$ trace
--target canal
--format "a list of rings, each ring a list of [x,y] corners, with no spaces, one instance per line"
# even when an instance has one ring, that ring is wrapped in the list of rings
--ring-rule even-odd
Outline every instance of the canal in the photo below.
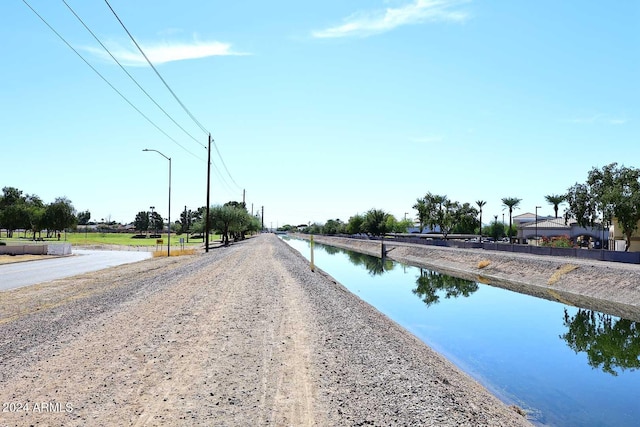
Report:
[[[640,422],[640,327],[636,322],[511,291],[385,260],[316,243],[314,247],[315,264],[361,298],[398,323],[446,357],[508,404],[515,404],[528,411],[531,422],[541,426],[638,426]],[[308,259],[310,255],[310,242],[284,237],[285,241]]]

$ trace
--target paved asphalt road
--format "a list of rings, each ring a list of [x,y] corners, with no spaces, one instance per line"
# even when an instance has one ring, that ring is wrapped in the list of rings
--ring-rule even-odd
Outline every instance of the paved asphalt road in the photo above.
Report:
[[[152,257],[150,252],[118,251],[73,250],[73,256],[62,257],[45,260],[24,262],[0,265],[0,291],[26,286],[99,270],[110,267],[138,261]]]

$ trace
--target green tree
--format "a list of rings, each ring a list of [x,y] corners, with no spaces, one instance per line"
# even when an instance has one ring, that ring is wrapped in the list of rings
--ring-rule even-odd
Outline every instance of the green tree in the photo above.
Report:
[[[164,227],[164,221],[162,217],[157,211],[154,211],[150,214],[149,219],[149,226],[152,230],[153,228],[154,234],[156,234],[161,233]]]
[[[36,233],[40,234],[45,226],[45,216],[46,210],[45,206],[43,202],[39,197],[34,195],[31,195],[26,197],[26,205],[28,217],[29,227],[33,234],[33,239],[36,240]]]
[[[419,227],[420,233],[422,233],[426,225],[429,218],[429,212],[426,200],[425,198],[418,198],[416,202],[413,206],[413,209],[416,209],[418,213],[417,218],[419,223]]]
[[[390,214],[378,209],[371,209],[366,213],[364,217],[364,221],[362,226],[363,230],[362,231],[368,234],[375,236],[382,236],[389,231],[387,222]]]
[[[28,206],[24,203],[17,203],[5,207],[0,213],[1,217],[0,222],[7,231],[7,237],[13,237],[13,232],[17,229],[30,229]]]
[[[448,200],[447,195],[439,195],[428,193],[425,197],[427,202],[429,213],[428,224],[432,231],[436,231],[435,230],[437,226],[441,226],[444,222],[445,218],[444,217],[443,206]],[[440,229],[440,232],[446,234],[444,230]]]
[[[223,244],[228,247],[231,235],[236,240],[243,238],[246,229],[252,227],[252,220],[242,204],[228,203],[222,206],[215,206],[210,209],[211,224],[213,229],[221,234]],[[253,222],[254,227],[256,222]]]
[[[569,206],[565,214],[565,222],[572,216],[576,221],[581,227],[593,226],[597,219],[597,214],[596,199],[590,186],[586,184],[576,183],[567,190],[567,202]]]
[[[496,241],[506,235],[504,223],[496,221],[490,223],[490,225],[483,227],[483,234],[487,236],[491,236]]]
[[[547,202],[553,206],[555,214],[555,218],[558,218],[558,213],[559,205],[565,202],[568,196],[564,195],[546,195],[545,198]]]
[[[191,210],[185,210],[180,213],[179,225],[179,232],[182,233],[188,233],[194,221],[194,212]]]
[[[483,208],[486,204],[486,201],[482,200],[478,200],[475,202],[478,206],[479,210],[479,220],[480,234],[482,237],[482,216]]]
[[[362,227],[362,226],[364,222],[364,218],[361,214],[357,214],[351,217],[350,217],[346,226],[346,230],[348,234],[358,234],[363,232]]]
[[[512,229],[512,213],[514,209],[517,209],[522,199],[517,198],[513,197],[506,197],[501,200],[504,207],[509,209],[509,241],[512,242],[512,238],[513,234]]]
[[[201,234],[204,241],[205,223],[204,219],[200,218],[192,223],[192,224],[189,231],[193,234]]]
[[[309,234],[315,234],[313,235],[322,234],[323,225],[317,223],[313,223],[308,226],[305,232]]]
[[[259,215],[252,216],[248,214],[247,213],[248,220],[247,229],[246,227],[246,232],[251,234],[256,233],[261,229],[261,220],[259,216]]]
[[[3,193],[0,199],[0,228],[5,228],[7,231],[7,237],[12,237],[14,230],[22,228],[26,229],[29,228],[28,214],[26,204],[26,196],[24,196],[22,191],[14,187],[3,187]]]
[[[612,217],[615,217],[625,238],[626,245],[625,252],[629,249],[633,234],[637,231],[640,218],[640,169],[619,166],[614,162],[600,169],[594,168],[590,171],[587,182],[593,191],[599,210],[602,214],[602,224],[604,228],[606,222],[610,222]]]
[[[3,187],[3,193],[0,199],[0,209],[10,206],[18,204],[25,201],[27,197],[23,196],[23,191],[13,187]]]
[[[335,219],[337,220],[330,219],[324,224],[322,234],[331,235],[342,233],[343,229],[343,223],[339,220],[341,219]]]
[[[49,234],[63,231],[76,225],[76,213],[71,201],[65,197],[58,197],[54,202],[47,205],[44,215],[44,224],[46,227]]]
[[[145,211],[141,211],[137,213],[133,223],[135,229],[141,233],[148,231],[150,226],[150,221],[149,212]]]
[[[479,227],[478,210],[467,202],[461,205],[457,204],[457,209],[453,211],[454,226],[451,232],[463,234],[474,234]]]
[[[252,217],[248,212],[246,208],[246,204],[243,202],[231,201],[224,204],[224,206],[230,207],[236,209],[236,219],[232,223],[230,227],[231,235],[235,241],[243,240],[246,234],[258,231],[261,227],[261,222],[258,218],[258,216]]]
[[[437,226],[444,224],[446,225],[448,219],[444,211],[446,202],[448,202],[448,196],[432,194],[431,192],[427,192],[423,198],[417,200],[416,204],[412,207],[418,211],[418,218],[421,234],[425,227],[429,227],[429,231],[434,232]]]
[[[387,216],[386,223],[386,228],[387,232],[397,232],[398,224],[398,222],[394,215],[390,214]]]
[[[437,224],[446,241],[448,235],[453,229],[456,223],[457,213],[460,209],[460,206],[458,202],[453,202],[447,199],[446,196],[438,196],[437,203],[438,201],[438,208],[436,217],[437,219]]]
[[[409,229],[410,228],[414,226],[414,224],[412,220],[408,219],[404,219],[402,220],[396,221],[394,228],[392,231],[398,233],[408,233]]]
[[[77,215],[77,223],[80,225],[86,225],[88,224],[91,217],[91,213],[87,209],[86,211],[80,212]]]

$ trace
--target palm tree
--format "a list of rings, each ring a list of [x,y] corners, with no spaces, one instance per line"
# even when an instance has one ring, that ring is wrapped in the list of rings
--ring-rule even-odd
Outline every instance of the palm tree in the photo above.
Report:
[[[371,209],[364,215],[364,221],[362,225],[363,231],[374,236],[383,236],[387,231],[387,222],[390,216],[391,215],[382,210],[378,209]]]
[[[566,195],[548,195],[544,197],[549,204],[553,205],[555,213],[555,218],[558,218],[558,209],[560,204],[566,201]]]
[[[479,200],[475,202],[479,207],[479,213],[480,231],[480,235],[482,241],[482,209],[485,204],[486,206],[486,201],[480,200]]]
[[[504,206],[508,208],[509,210],[509,238],[510,244],[512,241],[512,211],[517,208],[522,199],[517,198],[513,197],[506,197],[501,200]]]

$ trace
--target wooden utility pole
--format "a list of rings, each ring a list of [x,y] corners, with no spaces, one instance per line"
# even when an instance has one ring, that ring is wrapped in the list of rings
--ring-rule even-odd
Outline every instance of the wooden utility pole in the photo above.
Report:
[[[189,241],[189,228],[190,218],[188,218],[187,213],[187,207],[185,204],[184,210],[183,229],[184,229],[186,225],[187,244]]]
[[[208,142],[208,149],[207,186],[206,204],[205,235],[205,252],[209,252],[209,244],[210,222],[209,216],[210,212],[210,180],[211,158],[211,136],[209,133]]]

